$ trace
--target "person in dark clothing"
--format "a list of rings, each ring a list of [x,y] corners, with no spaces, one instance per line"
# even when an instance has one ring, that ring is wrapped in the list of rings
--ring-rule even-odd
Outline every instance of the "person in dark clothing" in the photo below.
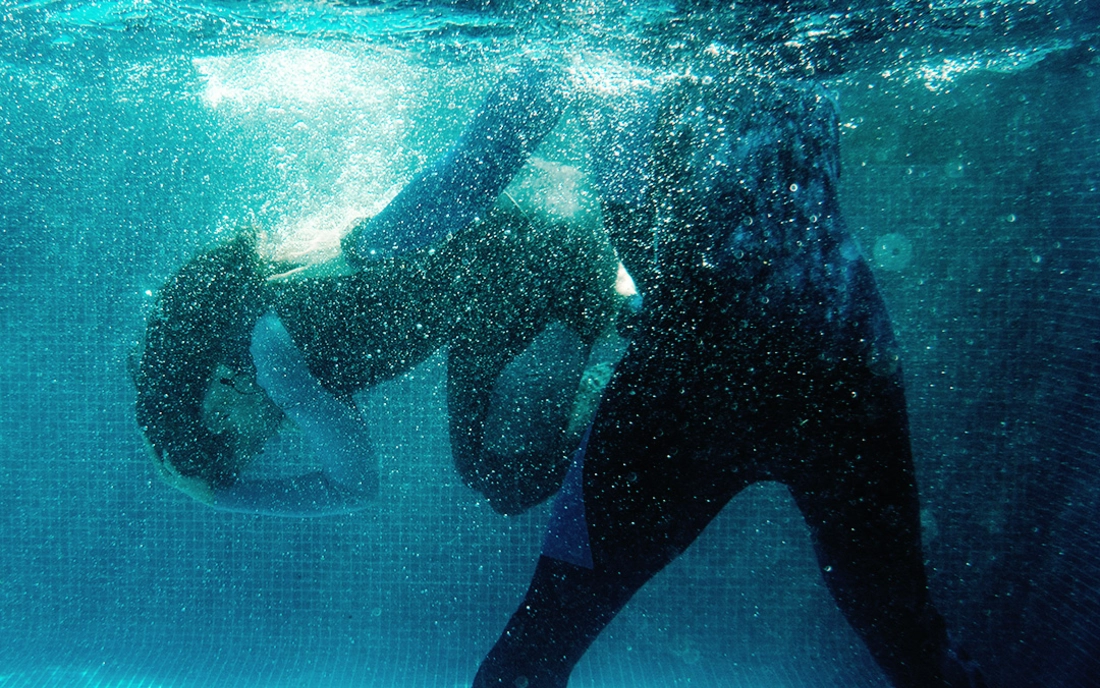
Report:
[[[476,675],[474,687],[561,688],[593,640],[641,587],[685,550],[731,499],[754,481],[783,482],[804,516],[825,581],[839,607],[894,685],[906,688],[982,686],[979,671],[949,642],[945,623],[930,599],[921,550],[919,507],[898,348],[871,271],[845,226],[838,199],[839,145],[835,105],[818,86],[749,78],[703,80],[684,78],[664,101],[653,140],[652,185],[648,208],[607,215],[633,243],[619,253],[638,280],[645,304],[630,342],[558,496],[542,552],[527,593]],[[649,227],[650,237],[638,241],[639,227]]]
[[[136,369],[137,418],[163,476],[177,488],[221,509],[289,515],[342,513],[364,507],[379,489],[377,457],[352,395],[410,369],[441,348],[447,347],[447,397],[454,464],[460,476],[501,514],[520,513],[556,493],[607,377],[606,369],[621,349],[613,323],[623,301],[620,265],[604,234],[594,228],[532,219],[513,204],[496,205],[505,187],[560,116],[564,100],[560,71],[529,59],[506,71],[454,145],[439,160],[416,176],[381,213],[358,223],[343,240],[344,257],[357,271],[337,277],[282,279],[297,272],[260,258],[255,237],[246,233],[191,260],[164,286],[148,323],[141,360]]]
[[[592,407],[584,375],[593,346],[614,335],[614,319],[622,299],[614,290],[618,262],[606,239],[592,229],[527,219],[517,211],[499,208],[435,246],[370,264],[350,275],[277,281],[267,279],[278,270],[258,258],[253,239],[246,233],[191,260],[163,287],[147,327],[135,381],[138,392],[137,418],[164,478],[187,493],[220,509],[287,515],[345,513],[367,505],[378,489],[378,468],[373,443],[352,395],[404,373],[445,347],[447,359],[447,401],[454,463],[463,480],[502,514],[520,513],[556,493],[587,420],[574,415]]]

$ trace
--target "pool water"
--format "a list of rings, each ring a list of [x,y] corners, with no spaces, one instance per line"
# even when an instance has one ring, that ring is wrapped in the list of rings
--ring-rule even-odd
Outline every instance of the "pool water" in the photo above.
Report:
[[[414,172],[447,147],[504,65],[523,54],[555,57],[603,90],[684,71],[695,56],[711,56],[707,69],[773,69],[821,79],[841,109],[842,205],[853,233],[874,270],[902,347],[931,590],[955,637],[981,663],[991,686],[1092,686],[1100,676],[1100,125],[1100,10],[1085,0],[830,3],[795,0],[732,10],[717,3],[594,0],[306,3],[1,1],[0,6],[0,628],[0,686],[158,687],[465,686],[521,598],[538,556],[549,505],[512,518],[498,515],[453,472],[447,432],[445,362],[440,355],[359,398],[381,452],[383,484],[376,506],[347,516],[289,519],[217,512],[158,481],[135,422],[130,363],[158,289],[191,255],[247,226],[284,238],[337,231],[355,217],[379,211]],[[737,497],[693,546],[630,603],[578,666],[570,686],[876,687],[888,684],[825,590],[801,516],[782,486],[762,482]],[[583,141],[568,114],[512,189],[519,200],[566,219],[596,214]]]

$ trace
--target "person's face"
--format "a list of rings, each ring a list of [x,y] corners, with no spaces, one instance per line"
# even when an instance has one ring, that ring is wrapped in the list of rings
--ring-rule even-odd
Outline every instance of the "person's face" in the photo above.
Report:
[[[284,414],[259,385],[253,376],[235,372],[223,364],[217,364],[208,383],[203,402],[203,422],[210,431],[216,433],[228,432],[233,439],[235,453],[239,460],[246,462],[262,451],[265,443],[276,434]]]

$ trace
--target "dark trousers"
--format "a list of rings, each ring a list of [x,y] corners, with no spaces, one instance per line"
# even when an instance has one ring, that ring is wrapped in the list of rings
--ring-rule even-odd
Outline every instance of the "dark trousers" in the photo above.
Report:
[[[710,323],[723,332],[701,332],[697,321],[687,337],[654,330],[640,333],[612,382],[590,437],[584,462],[583,497],[593,569],[542,557],[526,597],[482,670],[482,677],[527,677],[529,686],[564,686],[570,671],[596,636],[640,587],[687,548],[733,496],[756,480],[777,480],[787,485],[810,530],[823,576],[841,611],[897,686],[922,687],[947,685],[939,674],[947,639],[943,621],[930,603],[921,552],[919,510],[900,371],[888,361],[870,360],[869,331],[852,328],[847,347],[808,347],[813,334],[797,329],[798,322],[773,321],[766,333],[736,334],[745,324],[731,325],[729,314]],[[857,268],[870,288],[870,276],[861,262]],[[511,685],[481,679],[476,685]],[[890,342],[877,342],[882,350],[893,351]],[[696,352],[683,351],[687,338]],[[732,335],[732,344],[717,341]],[[873,291],[863,295],[878,302]]]
[[[542,556],[525,598],[478,673],[475,686],[565,686],[571,670],[598,634],[640,587],[688,547],[721,509],[746,486],[758,480],[778,480],[788,487],[809,528],[823,577],[841,610],[896,687],[958,686],[943,620],[930,603],[921,550],[919,509],[901,372],[890,323],[868,267],[844,227],[836,197],[837,141],[833,106],[815,89],[762,86],[759,94],[731,88],[690,88],[674,95],[657,138],[658,222],[654,278],[647,286],[645,314],[614,377],[591,430],[583,462],[581,544],[591,559],[579,564]]]

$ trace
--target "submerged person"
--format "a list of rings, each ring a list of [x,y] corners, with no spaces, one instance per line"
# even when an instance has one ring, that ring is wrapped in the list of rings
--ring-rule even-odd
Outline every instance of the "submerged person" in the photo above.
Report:
[[[138,390],[137,416],[161,473],[172,484],[204,502],[223,509],[289,515],[341,513],[364,507],[378,489],[378,457],[351,395],[410,369],[444,346],[448,349],[447,395],[454,462],[461,477],[500,513],[520,513],[557,492],[602,385],[594,384],[620,350],[613,323],[627,293],[620,264],[602,233],[561,223],[536,222],[517,212],[491,206],[561,113],[559,73],[531,62],[510,71],[491,93],[455,145],[432,167],[418,175],[379,215],[358,225],[344,242],[345,256],[359,271],[347,276],[272,281],[281,268],[260,258],[255,238],[247,233],[190,261],[163,289],[149,323],[135,380]]]
[[[838,201],[839,145],[835,105],[815,86],[746,80],[683,81],[663,107],[653,145],[652,235],[621,252],[651,262],[627,267],[639,276],[646,307],[557,499],[541,555],[527,593],[477,673],[475,687],[561,688],[594,639],[642,586],[685,550],[734,496],[757,480],[779,481],[787,487],[808,525],[824,580],[842,612],[895,686],[910,688],[983,686],[979,672],[950,644],[944,621],[931,602],[922,557],[919,508],[901,370],[891,325],[868,266],[846,228]],[[627,217],[628,237],[638,238],[639,220]]]
[[[467,484],[485,496],[495,511],[510,514],[521,512],[556,492],[592,409],[590,379],[615,345],[614,319],[623,299],[614,289],[618,263],[609,245],[598,233],[567,225],[533,222],[514,212],[495,208],[488,217],[436,246],[397,259],[377,262],[351,275],[279,282],[267,279],[279,269],[260,259],[254,238],[246,233],[189,261],[163,288],[149,322],[137,374],[138,420],[165,479],[199,500],[222,509],[290,515],[341,513],[364,507],[378,490],[378,466],[371,435],[359,414],[352,395],[405,372],[446,346],[449,422],[455,466]]]

